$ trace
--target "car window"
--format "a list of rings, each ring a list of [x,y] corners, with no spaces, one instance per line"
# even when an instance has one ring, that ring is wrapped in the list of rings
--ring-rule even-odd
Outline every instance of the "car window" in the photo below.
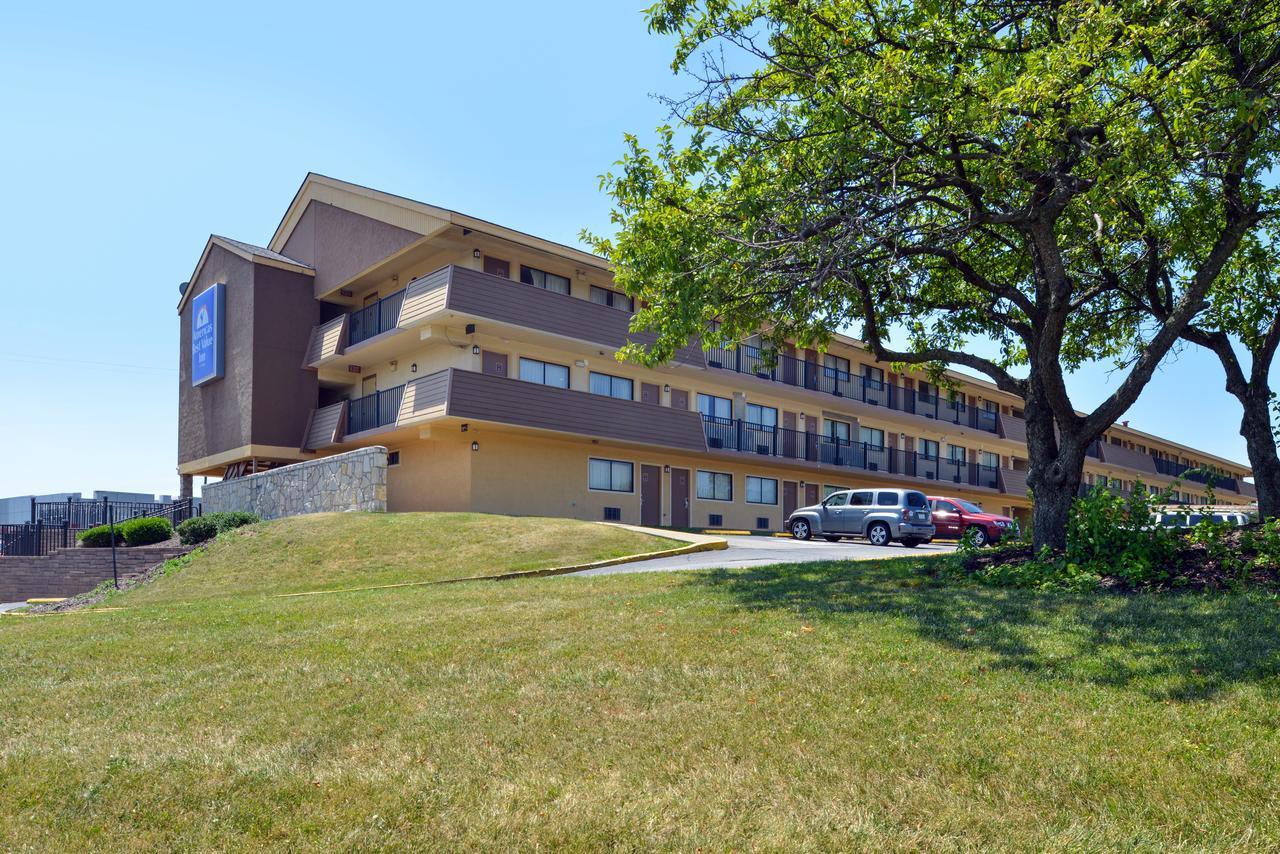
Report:
[[[926,496],[918,492],[908,492],[906,495],[906,506],[913,508],[922,508],[928,506]]]
[[[848,493],[834,493],[826,500],[826,506],[834,506],[838,507],[845,506],[848,502]]]
[[[935,512],[954,513],[958,513],[958,509],[953,503],[946,501],[937,501],[936,503]]]
[[[887,491],[882,491],[877,494],[877,505],[884,507],[898,507],[899,499],[897,492]]]
[[[872,505],[873,493],[870,491],[860,491],[851,493],[849,504],[851,506],[860,506],[864,507]]]

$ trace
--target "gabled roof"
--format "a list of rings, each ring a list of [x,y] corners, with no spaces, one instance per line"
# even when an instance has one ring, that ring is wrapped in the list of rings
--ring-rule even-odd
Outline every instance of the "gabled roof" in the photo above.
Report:
[[[295,260],[273,250],[218,235],[211,235],[188,282],[188,286],[180,298],[177,309],[180,313],[194,290],[192,285],[198,278],[214,245],[222,248],[248,261],[315,276],[315,271],[311,266]]]

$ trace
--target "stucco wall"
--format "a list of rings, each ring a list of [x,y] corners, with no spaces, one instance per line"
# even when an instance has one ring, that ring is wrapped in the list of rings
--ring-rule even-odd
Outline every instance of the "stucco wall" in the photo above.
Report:
[[[358,511],[384,512],[387,508],[387,448],[380,446],[372,446],[336,455],[289,465],[253,475],[207,485],[203,489],[203,508],[206,513],[225,511],[248,511],[266,519],[312,513]]]

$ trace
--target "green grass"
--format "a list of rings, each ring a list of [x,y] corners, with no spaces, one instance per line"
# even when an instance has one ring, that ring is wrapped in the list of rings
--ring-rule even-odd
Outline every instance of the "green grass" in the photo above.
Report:
[[[1280,779],[1280,607],[1265,596],[1074,596],[939,585],[919,559],[719,572],[547,578],[277,599],[259,571],[252,591],[228,596],[224,580],[246,569],[216,552],[150,588],[118,598],[125,611],[0,620],[0,848],[309,848],[788,849],[1135,849],[1280,847],[1275,779]],[[331,584],[365,579],[364,569],[304,569],[333,528],[298,528],[273,569],[290,589],[320,574]],[[495,564],[519,547],[499,540],[488,545]]]

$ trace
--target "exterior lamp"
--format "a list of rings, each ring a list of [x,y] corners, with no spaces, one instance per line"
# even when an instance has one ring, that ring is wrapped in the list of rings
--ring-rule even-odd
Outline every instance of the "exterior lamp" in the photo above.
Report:
[[[804,488],[806,487],[806,482],[804,481],[800,481],[799,483],[799,487],[803,489]]]
[[[479,444],[477,441],[473,441],[471,445],[472,452],[479,452]]]
[[[664,384],[664,385],[663,389],[664,393],[670,393],[671,388],[669,384]]]
[[[481,258],[481,251],[478,247],[473,250],[473,258],[477,259]]]
[[[671,473],[671,467],[669,464],[665,465],[664,466],[664,473],[669,474]]]
[[[481,351],[481,347],[477,344],[473,344],[471,351],[473,355],[479,355]]]
[[[416,373],[418,369],[417,363],[415,363],[417,362],[411,363],[410,369],[411,373]]]

